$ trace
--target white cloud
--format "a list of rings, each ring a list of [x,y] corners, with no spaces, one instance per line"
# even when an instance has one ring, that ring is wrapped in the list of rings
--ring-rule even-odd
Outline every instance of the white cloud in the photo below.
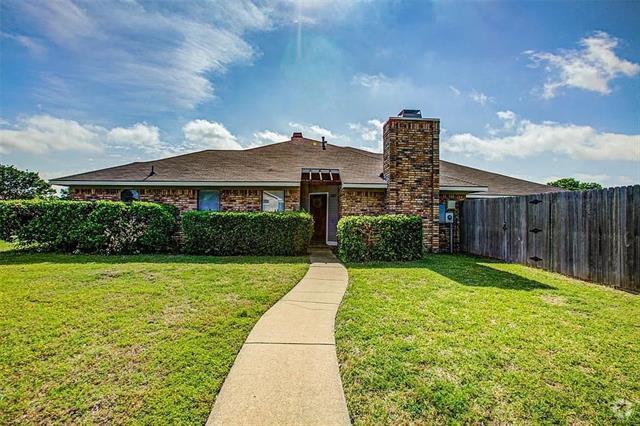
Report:
[[[474,89],[469,92],[464,94],[466,96],[470,99],[484,106],[488,103],[494,102],[494,98],[481,92]],[[447,86],[451,92],[457,97],[463,94],[463,91],[452,85]]]
[[[290,137],[286,135],[276,132],[268,130],[264,130],[253,134],[253,139],[249,142],[248,148],[252,148],[269,144],[277,143],[286,141],[290,139]]]
[[[635,185],[640,184],[640,172],[636,172],[635,176],[631,176],[625,175],[616,176],[615,184],[621,186]]]
[[[61,0],[53,2],[47,2],[27,1],[19,2],[21,8],[26,14],[35,18],[45,31],[48,36],[56,43],[69,46],[75,46],[82,41],[83,38],[92,36],[99,32],[98,26],[94,19],[89,15],[85,9],[78,6],[71,0]]]
[[[443,144],[443,149],[452,153],[461,153],[474,156],[478,155],[490,160],[498,160],[507,157],[513,157],[524,158],[545,153],[562,154],[574,159],[597,160],[640,161],[640,135],[629,135],[616,133],[600,132],[589,126],[580,126],[572,124],[564,124],[547,121],[540,123],[534,123],[528,120],[518,119],[512,111],[504,111],[497,114],[504,124],[503,130],[511,133],[501,136],[490,135],[486,137],[481,137],[468,133],[451,135]]]
[[[602,184],[606,186],[611,180],[611,176],[604,174],[579,173],[576,173],[572,176],[581,181],[590,182],[594,182]]]
[[[183,126],[185,141],[184,147],[189,150],[204,149],[221,149],[234,150],[243,149],[235,136],[230,132],[226,128],[222,123],[199,119],[190,121]]]
[[[267,3],[272,10],[271,15],[280,22],[309,25],[318,25],[325,22],[335,22],[342,19],[349,19],[349,13],[359,2],[340,0],[275,0]]]
[[[469,97],[474,101],[484,106],[485,105],[489,102],[493,102],[494,100],[493,98],[481,92],[479,92],[474,89],[469,93]]]
[[[383,122],[376,119],[368,120],[366,126],[359,123],[349,123],[350,130],[351,129],[359,133],[362,139],[366,141],[374,141],[378,140],[382,138],[382,130]]]
[[[530,50],[524,52],[533,61],[534,65],[545,64],[545,69],[550,75],[544,86],[543,97],[547,99],[552,98],[557,94],[558,90],[564,87],[573,87],[596,92],[602,94],[610,94],[609,82],[619,76],[626,76],[631,77],[640,73],[640,65],[618,57],[614,51],[620,41],[604,32],[597,32],[592,35],[581,39],[579,44],[583,47],[579,50],[565,50],[555,54],[547,52],[538,52]]]
[[[288,124],[293,130],[302,132],[304,137],[319,140],[324,136],[329,143],[337,145],[345,145],[350,142],[350,138],[345,135],[339,134],[315,124],[310,125],[292,122]]]
[[[390,77],[382,73],[374,74],[358,73],[352,77],[351,84],[355,86],[360,86],[366,88],[373,94],[378,94],[384,91],[384,93],[404,92],[412,88],[410,81],[402,77]]]
[[[165,151],[166,147],[160,140],[160,133],[158,127],[149,125],[145,123],[138,123],[128,128],[117,127],[110,130],[107,134],[107,140],[113,143],[123,144],[133,146],[149,152]]]
[[[43,154],[53,151],[67,151],[72,150],[90,152],[98,152],[103,150],[102,137],[105,132],[104,128],[98,126],[81,124],[76,121],[57,118],[47,115],[37,115],[18,119],[14,126],[0,129],[0,152],[5,153],[20,151],[35,154]]]
[[[17,17],[15,27],[45,42],[61,46],[62,60],[71,65],[57,71],[56,78],[66,83],[72,93],[62,93],[55,97],[43,96],[42,102],[49,105],[77,107],[77,98],[85,98],[95,84],[103,88],[101,105],[111,102],[120,108],[124,104],[149,110],[173,111],[177,108],[192,109],[215,96],[214,78],[225,73],[234,65],[248,64],[261,53],[247,41],[247,32],[268,31],[280,25],[292,25],[324,22],[328,20],[347,19],[354,3],[337,0],[275,0],[253,1],[245,0],[223,1],[155,2],[122,1],[105,3],[88,0],[63,0],[43,2],[39,0],[5,0],[7,11]],[[47,92],[48,84],[43,78],[33,90],[37,93]],[[35,38],[18,40],[23,44],[30,43],[35,50]]]
[[[515,126],[517,117],[515,113],[512,111],[508,110],[506,111],[500,111],[495,114],[499,117],[498,118],[503,122],[504,127],[507,129],[511,129]]]
[[[352,84],[362,86],[368,88],[372,88],[376,89],[382,85],[387,84],[390,80],[387,76],[382,73],[376,74],[375,75],[363,73],[358,73],[352,77]]]
[[[15,153],[22,152],[33,155],[49,155],[52,151],[80,152],[99,152],[103,154],[118,157],[124,154],[129,158],[146,158],[147,154],[160,155],[169,155],[181,152],[205,149],[243,149],[236,137],[220,123],[206,120],[192,120],[183,126],[184,140],[174,144],[163,141],[158,127],[145,123],[137,123],[129,127],[121,127],[107,128],[91,124],[85,124],[72,120],[62,119],[46,115],[37,115],[18,119],[15,124],[7,123],[0,130],[0,153]],[[263,138],[274,137],[275,133],[261,132],[256,134]]]
[[[367,143],[375,142],[375,146],[363,146],[363,149],[375,152],[382,152],[383,145],[382,138],[382,130],[384,123],[377,119],[369,119],[366,124],[356,123],[348,123],[349,128],[357,133],[364,142]]]
[[[272,25],[274,9],[268,5],[258,6],[253,1],[247,0],[238,0],[231,2],[211,2],[205,3],[202,12],[210,14],[214,22],[221,23],[235,29],[237,31],[243,31],[247,29],[257,29],[262,30],[269,29]],[[208,3],[226,3],[224,4],[210,4]]]
[[[152,6],[134,2],[115,2],[106,7],[99,2],[62,0],[53,2],[43,2],[35,0],[25,0],[9,4],[32,25],[31,30],[38,32],[44,38],[65,48],[65,53],[75,62],[72,70],[57,77],[63,80],[74,81],[72,87],[79,91],[88,84],[99,84],[110,89],[115,101],[120,103],[124,100],[137,105],[140,99],[145,99],[146,108],[192,108],[214,96],[214,87],[210,80],[212,74],[222,74],[233,64],[249,62],[255,55],[255,51],[243,38],[246,31],[269,29],[268,9],[246,1],[229,2],[185,3],[177,8],[161,3]]]

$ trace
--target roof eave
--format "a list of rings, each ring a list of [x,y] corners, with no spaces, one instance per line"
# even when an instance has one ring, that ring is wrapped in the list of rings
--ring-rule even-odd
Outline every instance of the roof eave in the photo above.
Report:
[[[103,180],[64,180],[54,179],[49,181],[51,184],[63,186],[104,186],[127,187],[146,187],[150,186],[161,187],[227,187],[248,187],[252,186],[267,187],[299,187],[300,181],[145,181],[135,180],[125,181]]]
[[[49,182],[54,185],[67,186],[104,186],[127,187],[147,186],[164,187],[174,186],[181,187],[249,187],[299,187],[300,181],[149,181],[131,180],[127,181],[103,180],[69,180],[53,179]],[[471,186],[441,186],[439,191],[448,192],[461,192],[474,193],[487,192],[489,187]],[[387,189],[387,183],[357,183],[343,182],[342,187],[346,189]]]
[[[441,186],[440,189],[441,192],[454,192],[479,193],[488,192],[489,188],[485,186]]]
[[[514,194],[498,194],[492,193],[494,194],[480,193],[472,193],[474,194],[469,194],[468,193],[467,198],[471,199],[486,198],[497,198],[516,197],[520,196],[522,195]]]
[[[387,184],[386,182],[378,183],[355,183],[343,182],[342,187],[346,189],[385,189],[387,188]]]

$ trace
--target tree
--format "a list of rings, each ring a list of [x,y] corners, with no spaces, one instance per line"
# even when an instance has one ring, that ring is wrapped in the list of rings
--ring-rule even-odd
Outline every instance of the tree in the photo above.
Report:
[[[53,196],[55,192],[49,183],[45,181],[35,172],[19,170],[13,166],[0,164],[0,200],[17,199],[30,199],[38,197],[47,198]]]
[[[582,182],[574,178],[563,178],[555,181],[548,182],[547,185],[565,189],[571,191],[579,191],[595,189],[602,189],[602,185],[598,183],[594,182]]]

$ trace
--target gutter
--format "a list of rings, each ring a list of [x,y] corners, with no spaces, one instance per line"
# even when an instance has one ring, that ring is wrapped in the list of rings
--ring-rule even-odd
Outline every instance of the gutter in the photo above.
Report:
[[[342,182],[342,188],[349,189],[386,189],[388,184],[384,183],[346,183]]]
[[[504,194],[505,195],[497,194],[485,194],[479,193],[477,194],[468,194],[466,198],[471,199],[482,199],[497,198],[501,198],[514,197],[518,195],[514,195]]]

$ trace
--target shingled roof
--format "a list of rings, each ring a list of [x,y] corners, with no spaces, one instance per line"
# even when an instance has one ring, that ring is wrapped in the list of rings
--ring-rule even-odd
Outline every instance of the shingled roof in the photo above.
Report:
[[[562,189],[546,185],[507,176],[441,160],[440,163],[440,176],[441,182],[446,182],[450,179],[458,179],[479,184],[489,189],[480,196],[506,196],[525,195],[550,192],[559,192],[563,191]]]
[[[351,147],[342,147],[327,143],[323,151],[321,141],[304,138],[293,138],[289,141],[243,150],[207,150],[151,161],[137,162],[109,168],[52,179],[52,184],[72,186],[111,185],[115,186],[130,185],[204,186],[233,185],[299,186],[302,168],[339,169],[343,187],[383,188],[386,184],[381,175],[383,168],[382,154],[373,153]],[[553,191],[555,188],[447,162],[440,161],[440,190],[457,190],[467,192],[483,192],[488,195],[518,195]]]

